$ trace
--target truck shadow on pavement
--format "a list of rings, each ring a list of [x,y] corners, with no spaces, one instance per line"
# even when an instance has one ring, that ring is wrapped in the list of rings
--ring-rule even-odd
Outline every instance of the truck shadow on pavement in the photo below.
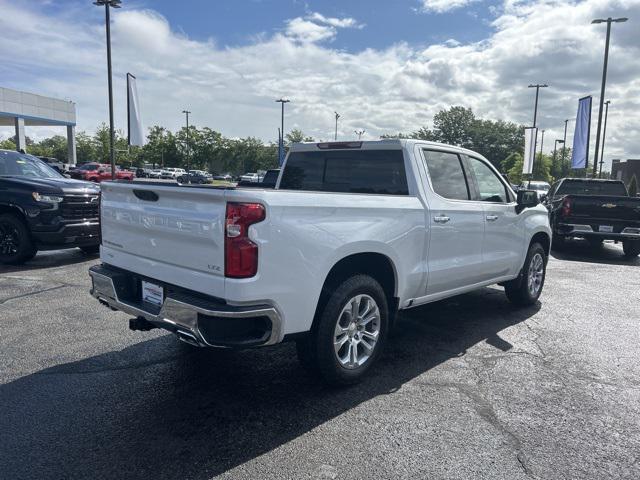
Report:
[[[48,251],[40,252],[31,260],[21,265],[6,265],[0,264],[0,273],[14,273],[47,268],[53,268],[62,267],[79,263],[86,262],[90,260],[99,258],[99,254],[86,254],[79,249],[73,248],[74,249]]]
[[[640,266],[640,257],[636,257],[632,259],[625,258],[620,244],[616,245],[610,242],[606,242],[601,246],[591,246],[586,241],[578,240],[568,240],[566,244],[560,247],[554,247],[551,252],[551,256],[559,260],[590,263],[618,265]]]
[[[528,319],[540,309],[540,305],[518,310],[508,303],[500,289],[486,288],[479,291],[414,309],[399,319],[380,362],[363,384],[336,390],[325,386],[298,365],[293,344],[239,352],[196,350],[178,343],[172,335],[164,335],[115,351],[45,369],[0,386],[0,403],[3,413],[0,419],[0,469],[7,478],[122,478],[135,479],[186,478],[203,479],[215,476],[273,450],[375,397],[394,394],[406,383],[450,359],[463,356],[470,347],[485,341],[499,350],[508,351],[513,346],[499,337],[499,332]]]

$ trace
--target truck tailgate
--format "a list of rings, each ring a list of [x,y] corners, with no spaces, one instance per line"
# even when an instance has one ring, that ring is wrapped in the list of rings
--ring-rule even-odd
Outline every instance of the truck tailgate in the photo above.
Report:
[[[220,189],[167,186],[155,184],[133,183],[102,183],[101,213],[103,246],[109,249],[109,257],[117,259],[118,253],[122,253],[122,259],[139,258],[147,265],[156,265],[159,271],[171,271],[171,266],[180,267],[175,269],[176,276],[184,270],[224,279],[224,245],[225,191]],[[181,284],[178,278],[161,278],[164,282]],[[210,293],[222,295],[223,291]],[[223,281],[213,283],[223,285]]]
[[[596,222],[614,222],[622,224],[626,226],[640,226],[640,198],[617,196],[593,195],[567,195],[571,200],[571,215],[574,217],[582,217],[587,218]]]

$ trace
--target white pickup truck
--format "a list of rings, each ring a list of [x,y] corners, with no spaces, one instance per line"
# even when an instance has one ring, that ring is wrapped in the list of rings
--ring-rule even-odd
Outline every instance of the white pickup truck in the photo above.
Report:
[[[386,140],[366,142],[340,142],[293,145],[274,189],[250,189],[139,183],[102,183],[101,212],[102,229],[101,264],[91,268],[92,293],[101,303],[132,315],[129,326],[136,331],[159,327],[175,333],[182,341],[201,347],[244,347],[276,344],[288,339],[296,341],[301,362],[319,372],[328,383],[343,384],[359,380],[379,357],[396,312],[493,284],[502,284],[510,301],[523,306],[537,301],[543,287],[551,234],[546,208],[538,204],[536,191],[521,191],[516,194],[485,158],[467,149],[415,140]]]

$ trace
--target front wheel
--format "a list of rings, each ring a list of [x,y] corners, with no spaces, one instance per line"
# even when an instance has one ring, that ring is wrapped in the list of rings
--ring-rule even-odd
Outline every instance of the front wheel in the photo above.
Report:
[[[547,256],[543,247],[538,243],[533,243],[530,247],[522,270],[522,274],[516,279],[505,283],[505,293],[508,299],[513,303],[520,306],[526,306],[535,304],[541,294],[544,284],[546,273]]]
[[[370,276],[358,274],[344,281],[333,290],[320,312],[316,327],[308,338],[298,343],[298,356],[303,365],[319,372],[326,382],[333,385],[347,385],[360,381],[380,356],[387,335],[389,316],[387,299],[384,291],[378,282]]]
[[[625,257],[630,258],[634,258],[640,255],[640,240],[632,241],[634,240],[623,241],[623,250]]]
[[[37,250],[31,238],[30,232],[24,222],[17,216],[10,213],[0,215],[0,264],[12,264],[14,265],[23,263],[33,258],[37,252]]]

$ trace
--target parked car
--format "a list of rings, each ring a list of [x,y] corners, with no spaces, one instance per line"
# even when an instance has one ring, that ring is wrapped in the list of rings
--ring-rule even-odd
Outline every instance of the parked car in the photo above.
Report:
[[[58,172],[64,175],[68,171],[68,167],[66,163],[61,162],[57,159],[52,157],[38,156],[38,158],[44,162],[49,166]]]
[[[147,178],[149,175],[149,171],[146,169],[140,167],[135,169],[135,174],[136,178]]]
[[[551,238],[548,215],[534,191],[524,190],[516,195],[488,160],[477,153],[457,147],[424,141],[396,139],[366,142],[340,142],[293,145],[285,161],[278,189],[188,188],[142,184],[106,183],[103,189],[101,265],[91,267],[92,295],[104,304],[132,315],[130,329],[164,328],[191,345],[236,348],[269,345],[295,338],[300,360],[333,384],[351,383],[361,379],[380,356],[396,312],[497,283],[503,285],[508,298],[517,305],[532,305],[541,296]]]
[[[208,172],[201,170],[189,170],[188,173],[195,174],[205,178],[212,179],[212,175]]]
[[[240,177],[240,181],[243,182],[251,182],[256,183],[260,181],[260,176],[256,173],[246,173]]]
[[[259,182],[247,181],[242,181],[238,182],[237,187],[261,188],[275,188],[279,175],[281,169],[269,169],[265,174]]]
[[[181,168],[167,167],[161,170],[161,178],[164,179],[176,179],[180,176],[186,174],[186,171]]]
[[[625,256],[632,258],[640,255],[640,198],[630,197],[624,182],[617,180],[565,178],[553,184],[544,201],[549,213],[554,245],[562,246],[568,238],[584,238],[594,246],[600,246],[604,240],[613,240],[622,243]]]
[[[87,163],[69,171],[70,176],[75,179],[84,180],[94,182],[100,182],[106,180],[112,180],[111,167],[109,164]],[[116,167],[116,180],[125,180],[132,181],[135,177],[134,173]]]
[[[182,175],[177,178],[178,183],[204,184],[211,183],[211,179],[199,171],[194,171],[192,170]]]
[[[161,174],[162,170],[158,169],[153,169],[148,171],[148,178],[158,179],[161,178]]]
[[[213,178],[215,180],[227,181],[229,182],[233,181],[233,176],[230,174],[227,173],[225,174],[214,175]]]
[[[542,200],[547,194],[550,188],[551,187],[549,183],[542,181],[533,181],[529,182],[527,181],[523,181],[519,188],[535,190],[537,193],[539,200]]]
[[[100,241],[99,210],[100,187],[90,182],[68,179],[34,156],[8,150],[0,150],[0,264],[20,264],[34,257],[38,250],[46,250],[79,247],[87,253],[97,253]]]

